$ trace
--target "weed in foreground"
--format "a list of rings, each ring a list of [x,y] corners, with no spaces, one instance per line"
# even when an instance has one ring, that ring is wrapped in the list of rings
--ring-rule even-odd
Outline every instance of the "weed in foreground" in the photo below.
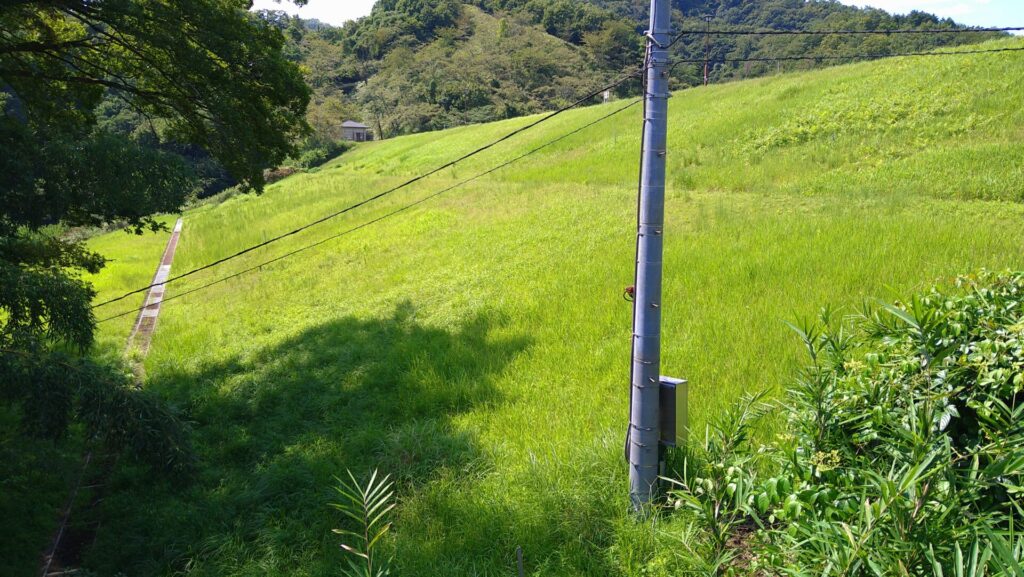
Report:
[[[341,512],[356,525],[357,529],[334,529],[334,532],[345,537],[350,542],[341,545],[342,549],[349,554],[348,560],[349,566],[341,571],[348,577],[383,577],[390,574],[390,558],[382,558],[378,553],[378,546],[391,527],[389,516],[394,507],[393,499],[394,494],[389,475],[378,478],[378,471],[374,470],[366,484],[360,484],[348,470],[348,480],[336,477],[337,485],[335,489],[343,499],[339,502],[330,505]]]

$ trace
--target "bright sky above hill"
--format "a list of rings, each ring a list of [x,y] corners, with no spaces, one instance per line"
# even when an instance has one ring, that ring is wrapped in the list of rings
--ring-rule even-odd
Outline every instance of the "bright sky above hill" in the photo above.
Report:
[[[300,14],[303,18],[316,19],[334,25],[341,25],[346,21],[355,19],[369,14],[376,0],[310,0],[305,7],[298,9],[288,1],[277,3],[272,0],[255,0],[253,9],[284,10],[292,14]]]
[[[1024,26],[1024,1],[1020,0],[840,0],[846,4],[877,7],[895,13],[905,13],[915,10],[919,10],[935,14],[941,17],[949,17],[963,24],[992,27]]]
[[[950,17],[965,24],[991,27],[1024,26],[1024,0],[842,0],[845,4],[858,5],[868,5],[896,13],[906,13],[916,9],[933,13],[943,17]],[[299,9],[289,2],[276,3],[272,0],[255,0],[254,9],[281,9],[332,24],[339,25],[347,21],[369,14],[375,0],[310,0],[307,6]]]

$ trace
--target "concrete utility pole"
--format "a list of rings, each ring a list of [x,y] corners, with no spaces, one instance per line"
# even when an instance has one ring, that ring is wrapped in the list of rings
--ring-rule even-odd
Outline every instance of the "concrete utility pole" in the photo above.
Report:
[[[704,17],[705,23],[705,55],[704,64],[703,85],[706,86],[709,84],[709,71],[710,49],[710,24],[712,20],[712,16],[708,15]]]
[[[666,163],[667,113],[669,64],[668,45],[671,41],[670,0],[651,0],[645,101],[645,125],[642,158],[634,303],[634,323],[630,423],[627,449],[629,465],[630,497],[634,508],[639,509],[656,495],[661,458],[660,357],[663,233]]]

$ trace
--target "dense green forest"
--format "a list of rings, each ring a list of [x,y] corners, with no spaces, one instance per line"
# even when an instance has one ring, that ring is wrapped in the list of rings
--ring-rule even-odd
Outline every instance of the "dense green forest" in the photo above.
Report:
[[[280,13],[265,13],[285,29],[293,45],[293,58],[305,65],[315,96],[310,119],[321,130],[333,125],[339,114],[357,117],[376,128],[384,137],[520,115],[553,107],[637,64],[642,58],[642,33],[646,20],[646,2],[629,0],[475,0],[471,2],[386,0],[377,3],[369,16],[337,28],[290,18]],[[979,41],[979,34],[815,37],[708,37],[701,33],[686,35],[676,44],[674,55],[681,59],[704,59],[707,50],[712,62],[713,82],[819,65],[816,61],[740,65],[721,62],[727,59],[805,56],[828,57],[851,55],[880,56],[897,52],[923,50],[945,45]],[[676,29],[704,29],[703,16],[711,16],[714,29],[838,29],[959,28],[954,22],[918,12],[896,17],[883,11],[846,6],[832,0],[774,0],[760,3],[746,0],[701,0],[675,2]],[[677,90],[702,83],[703,65],[679,66],[674,73]]]
[[[641,60],[648,1],[635,0],[379,0],[369,16],[336,27],[287,15],[284,11],[261,11],[259,16],[285,33],[285,56],[300,66],[313,93],[307,116],[311,130],[288,165],[314,167],[345,149],[339,142],[341,121],[352,118],[368,124],[379,138],[514,117],[551,109],[569,102],[635,67]],[[725,61],[742,58],[876,56],[981,41],[986,34],[873,35],[861,36],[720,36],[695,33],[684,35],[672,49],[679,60],[710,60],[710,81],[717,82],[834,64],[836,60],[822,60],[734,63]],[[679,0],[673,4],[676,30],[733,29],[851,29],[880,30],[901,28],[958,29],[957,23],[919,12],[897,17],[880,10],[856,8],[831,0]],[[101,122],[170,153],[180,155],[199,173],[201,197],[232,185],[231,175],[198,148],[170,143],[162,130],[109,96]],[[673,69],[673,88],[679,90],[703,83],[703,62],[687,63]],[[620,87],[622,95],[640,90],[636,84]]]

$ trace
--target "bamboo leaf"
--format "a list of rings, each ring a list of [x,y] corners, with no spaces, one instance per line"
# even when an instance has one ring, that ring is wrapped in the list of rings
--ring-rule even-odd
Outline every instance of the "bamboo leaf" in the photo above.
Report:
[[[343,498],[341,502],[330,504],[331,507],[340,511],[349,519],[355,522],[360,530],[334,529],[334,533],[349,537],[361,543],[361,547],[342,543],[341,548],[350,555],[348,559],[349,568],[342,571],[349,577],[367,577],[373,575],[386,575],[390,573],[389,561],[381,562],[375,560],[374,551],[380,541],[390,530],[391,523],[386,521],[387,516],[395,506],[392,502],[394,497],[393,485],[388,474],[382,477],[377,470],[372,471],[369,478],[365,484],[360,484],[351,471],[347,470],[348,481],[335,477],[337,483],[336,490]]]

